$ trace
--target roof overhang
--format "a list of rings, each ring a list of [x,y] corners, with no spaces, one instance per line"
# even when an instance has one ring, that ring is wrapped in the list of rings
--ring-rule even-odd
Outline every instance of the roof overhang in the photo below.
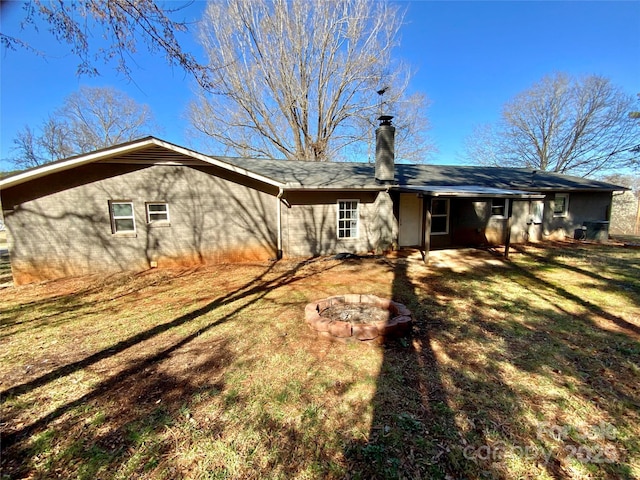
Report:
[[[151,137],[150,137],[111,147],[33,168],[5,178],[0,180],[0,190],[11,187],[52,174],[69,170],[84,165],[96,162],[105,162],[114,161],[117,157],[146,149],[153,146],[158,146],[193,159],[260,181],[273,186],[280,187],[285,186],[281,182],[233,165],[213,157]]]
[[[434,186],[411,186],[393,187],[393,190],[402,193],[412,193],[421,194],[427,196],[449,198],[509,198],[532,199],[543,199],[546,195],[539,193],[521,190],[505,189],[472,185],[453,186],[445,185],[436,185]]]
[[[569,193],[573,192],[578,193],[585,193],[597,191],[620,192],[631,190],[630,188],[611,184],[604,184],[587,187],[575,186],[552,186],[546,187],[532,186],[531,190],[540,193],[549,193],[558,192]]]
[[[315,187],[293,186],[294,187],[285,186],[283,189],[288,192],[367,192],[365,191],[373,192],[377,192],[389,190],[389,188],[385,186],[369,186],[349,187],[329,186],[331,187],[313,186]]]

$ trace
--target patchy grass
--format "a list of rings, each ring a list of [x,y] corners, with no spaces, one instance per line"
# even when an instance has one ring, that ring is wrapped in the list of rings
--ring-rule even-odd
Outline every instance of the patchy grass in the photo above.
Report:
[[[2,473],[11,478],[474,478],[640,478],[640,250],[602,246],[566,244],[518,247],[508,263],[486,252],[473,252],[474,257],[428,267],[413,258],[309,261],[258,265],[214,266],[186,271],[155,270],[136,275],[78,278],[0,290],[0,375],[2,394]],[[311,300],[348,292],[391,297],[408,305],[417,317],[413,336],[384,345],[327,343],[314,337],[303,323],[303,306]]]

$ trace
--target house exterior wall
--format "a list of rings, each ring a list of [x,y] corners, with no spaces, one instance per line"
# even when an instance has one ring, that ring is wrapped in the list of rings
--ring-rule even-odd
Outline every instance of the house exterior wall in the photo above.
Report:
[[[389,193],[372,191],[346,192],[329,191],[325,192],[309,192],[287,192],[285,198],[291,207],[283,207],[283,247],[285,256],[299,256],[303,257],[332,254],[341,252],[358,253],[389,250],[397,240],[398,224],[393,210],[394,206]],[[359,225],[357,238],[339,239],[337,233],[337,204],[339,200],[358,200]]]
[[[10,252],[14,280],[17,284],[64,276],[149,268],[153,262],[160,266],[188,265],[206,262],[264,260],[275,256],[277,241],[277,189],[239,176],[222,179],[216,167],[150,166],[98,163],[78,168],[71,172],[58,173],[2,191],[2,202],[10,240]],[[134,206],[136,234],[112,234],[108,200],[132,201]],[[145,202],[167,202],[169,206],[170,225],[147,224]]]
[[[556,192],[546,194],[543,204],[543,217],[541,223],[533,222],[533,204],[540,200],[512,199],[511,243],[523,243],[528,241],[557,240],[574,237],[576,230],[581,228],[584,222],[597,221],[609,221],[613,194],[609,192],[574,192],[568,194],[568,213],[564,216],[558,216],[553,214]],[[505,244],[508,219],[491,215],[491,199],[451,199],[450,212],[450,231],[448,235],[432,235],[431,240],[431,248],[443,248],[451,246],[472,246]]]
[[[541,238],[547,240],[562,240],[567,237],[574,238],[575,231],[581,228],[584,222],[595,221],[609,221],[612,201],[612,192],[571,192],[568,198],[568,211],[566,216],[554,216],[553,211],[555,197],[555,193],[550,193],[546,195],[544,202],[544,213],[543,222],[541,228]]]
[[[397,192],[356,190],[342,191],[285,191],[281,202],[278,188],[203,162],[196,162],[188,157],[189,165],[152,165],[113,159],[108,163],[93,163],[68,171],[55,173],[0,191],[0,200],[7,229],[14,280],[17,284],[64,276],[127,270],[143,270],[153,265],[170,266],[227,261],[266,260],[278,256],[278,210],[281,214],[283,254],[289,257],[305,257],[343,252],[380,252],[397,247],[401,194]],[[555,192],[546,193],[541,223],[532,222],[532,201],[512,198],[511,239],[513,243],[570,237],[587,221],[609,221],[612,201],[612,192],[597,191],[585,193],[574,192],[569,194],[567,215],[553,215]],[[446,235],[431,235],[431,248],[468,245],[495,245],[505,243],[508,219],[491,216],[491,198],[451,198],[449,228]],[[108,201],[128,201],[134,204],[136,234],[113,234]],[[339,200],[358,200],[358,233],[356,238],[340,239],[337,233],[337,213]],[[170,223],[166,224],[147,223],[145,202],[160,202],[169,204]],[[425,197],[422,216],[428,215]],[[176,154],[176,163],[185,159]]]
[[[566,216],[554,216],[553,212],[556,192],[546,194],[543,204],[543,217],[540,223],[534,221],[534,210],[533,205],[540,200],[512,199],[511,243],[533,242],[545,240],[562,240],[568,237],[573,238],[576,230],[581,228],[584,222],[595,221],[609,221],[612,199],[611,192],[578,192],[568,193],[568,211]],[[491,199],[468,200],[452,199],[451,238],[451,245],[495,245],[504,244],[506,237],[507,219],[491,216]]]

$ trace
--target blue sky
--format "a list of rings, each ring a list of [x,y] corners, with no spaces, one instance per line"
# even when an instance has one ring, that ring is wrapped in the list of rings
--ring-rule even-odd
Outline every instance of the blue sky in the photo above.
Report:
[[[614,2],[569,1],[561,2],[508,2],[412,1],[402,3],[408,10],[396,55],[413,65],[416,73],[410,89],[425,92],[432,102],[428,115],[432,125],[431,136],[439,150],[431,162],[443,164],[460,163],[465,138],[472,132],[474,125],[498,120],[503,103],[547,74],[560,71],[576,75],[597,74],[606,76],[632,96],[640,92],[640,1]],[[156,135],[172,142],[197,148],[185,134],[188,124],[184,111],[193,94],[194,84],[178,67],[169,67],[160,54],[152,55],[143,49],[131,59],[132,81],[115,72],[114,65],[99,65],[101,77],[76,77],[77,59],[55,41],[42,26],[38,33],[29,27],[20,31],[21,2],[10,2],[2,6],[2,32],[25,39],[47,54],[44,58],[24,50],[0,52],[0,120],[1,124],[0,169],[10,169],[10,164],[4,160],[11,157],[12,140],[18,130],[25,125],[36,127],[54,110],[62,104],[64,98],[82,85],[113,86],[125,92],[139,102],[150,106],[160,127]],[[182,13],[188,19],[198,19],[205,2],[196,2]],[[200,47],[189,37],[184,40],[198,53]]]

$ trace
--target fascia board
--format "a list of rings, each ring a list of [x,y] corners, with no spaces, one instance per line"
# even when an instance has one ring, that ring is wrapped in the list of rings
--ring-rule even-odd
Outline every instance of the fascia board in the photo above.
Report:
[[[284,186],[283,184],[274,180],[233,165],[209,156],[151,137],[146,139],[82,155],[61,161],[44,165],[0,180],[0,190],[14,186],[55,173],[64,171],[94,162],[103,161],[117,156],[146,148],[152,145],[156,145],[181,154],[188,156],[229,171],[278,187]]]
[[[17,185],[55,173],[60,172],[102,160],[122,154],[145,148],[155,143],[153,138],[149,138],[141,141],[130,144],[126,144],[108,149],[98,151],[57,162],[46,164],[0,180],[0,190],[8,188]]]
[[[383,186],[374,186],[366,187],[368,186],[358,187],[291,187],[285,186],[283,189],[287,192],[322,192],[320,191],[329,192],[351,192],[374,191],[386,191],[390,188]]]

